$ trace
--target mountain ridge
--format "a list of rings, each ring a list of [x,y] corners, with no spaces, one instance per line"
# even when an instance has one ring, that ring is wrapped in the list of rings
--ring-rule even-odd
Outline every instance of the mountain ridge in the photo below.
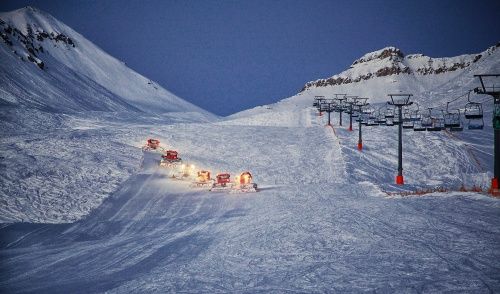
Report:
[[[399,49],[393,46],[389,46],[366,54],[355,60],[349,68],[342,72],[328,78],[320,79],[306,83],[300,92],[303,92],[314,87],[321,87],[355,83],[377,77],[383,77],[403,74],[414,75],[424,75],[448,73],[467,68],[473,64],[490,55],[500,47],[500,42],[480,53],[474,54],[465,54],[453,57],[447,57],[435,58],[426,56],[422,54],[412,54],[406,55]]]
[[[0,81],[4,86],[0,92],[0,102],[6,105],[32,107],[48,111],[62,112],[83,111],[127,111],[153,113],[178,112],[199,112],[208,117],[216,117],[211,113],[178,97],[154,82],[129,68],[121,61],[105,52],[83,36],[49,14],[38,9],[29,6],[20,9],[0,13],[0,54],[3,58],[0,62]],[[35,64],[29,68],[29,64]]]

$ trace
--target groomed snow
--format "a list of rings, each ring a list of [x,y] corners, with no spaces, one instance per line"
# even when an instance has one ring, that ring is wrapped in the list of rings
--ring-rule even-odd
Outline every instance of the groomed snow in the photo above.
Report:
[[[131,152],[103,150],[103,156],[117,159],[119,155],[134,168],[130,177],[118,185],[116,191],[82,220],[65,224],[43,224],[23,223],[3,226],[0,230],[2,271],[0,275],[0,288],[7,292],[70,292],[295,292],[363,291],[398,292],[487,292],[500,290],[499,241],[500,201],[485,195],[470,193],[439,193],[418,197],[385,197],[377,183],[393,174],[390,165],[378,172],[358,156],[380,160],[381,166],[394,164],[374,147],[369,147],[360,155],[349,149],[351,134],[324,126],[324,118],[318,118],[312,108],[289,111],[291,125],[270,126],[271,117],[257,116],[253,124],[245,125],[235,119],[217,123],[178,123],[164,125],[165,121],[140,127],[145,122],[95,121],[70,120],[82,141],[92,142],[92,137],[103,138],[113,128],[112,145],[126,137],[132,144],[125,148]],[[184,160],[214,171],[238,172],[249,169],[262,191],[250,194],[211,193],[207,191],[189,189],[188,183],[167,179],[164,171],[158,168],[159,153],[140,152],[140,139],[150,135],[160,138],[165,147],[177,149]],[[370,175],[360,175],[353,171],[353,161]],[[442,155],[458,151],[451,145]],[[367,145],[379,143],[367,135]],[[422,160],[415,164],[426,165]]]

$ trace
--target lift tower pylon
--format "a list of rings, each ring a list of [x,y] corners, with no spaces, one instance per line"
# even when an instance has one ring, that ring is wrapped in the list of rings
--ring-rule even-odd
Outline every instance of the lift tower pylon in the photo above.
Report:
[[[403,185],[404,183],[402,163],[402,129],[403,125],[402,120],[402,107],[411,105],[414,102],[410,102],[410,98],[414,95],[410,94],[388,94],[388,95],[392,101],[388,101],[388,104],[398,107],[398,112],[399,116],[398,121],[398,173],[396,177],[396,185]]]
[[[499,78],[500,74],[478,74],[473,77],[478,77],[481,84],[481,86],[474,89],[474,93],[489,95],[493,97],[493,102],[494,106],[492,116],[492,123],[494,134],[494,175],[492,179],[491,184],[490,193],[495,196],[500,196],[500,85],[485,86],[485,81],[489,78]]]

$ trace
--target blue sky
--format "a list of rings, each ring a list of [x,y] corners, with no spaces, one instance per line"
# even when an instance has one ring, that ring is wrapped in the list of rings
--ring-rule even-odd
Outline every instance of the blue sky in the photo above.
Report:
[[[46,11],[73,28],[112,55],[125,62],[133,69],[157,82],[182,98],[220,115],[226,115],[259,105],[271,103],[296,94],[307,81],[331,76],[342,71],[363,54],[388,46],[396,46],[406,53],[421,53],[434,57],[441,57],[480,52],[500,41],[500,1],[392,1],[292,1],[251,0],[247,1],[134,1],[112,0],[104,1],[38,0],[2,0],[0,10],[6,11],[30,5]]]

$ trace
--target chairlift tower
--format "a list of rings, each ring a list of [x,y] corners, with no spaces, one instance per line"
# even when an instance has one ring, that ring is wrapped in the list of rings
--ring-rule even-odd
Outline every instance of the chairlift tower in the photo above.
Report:
[[[368,105],[369,105],[366,101],[369,99],[367,98],[359,98],[359,97],[354,99],[354,106],[356,106],[359,113],[358,122],[358,145],[357,147],[360,152],[363,148],[362,139],[362,108]]]
[[[348,103],[349,113],[349,131],[353,131],[352,125],[353,111],[353,106],[355,103],[355,99],[359,98],[357,97],[359,96],[345,96],[346,100],[347,105]]]
[[[321,108],[322,104],[325,100],[325,97],[323,96],[315,96],[315,103],[314,101],[313,106],[317,107],[317,108],[319,112],[318,116],[322,116],[322,112]]]
[[[478,94],[483,94],[492,96],[494,105],[492,117],[492,124],[494,132],[494,177],[492,178],[490,191],[492,195],[496,196],[500,196],[500,129],[500,86],[485,86],[484,78],[499,78],[500,74],[480,74],[473,76],[479,78],[481,85],[481,87],[474,88],[474,92]]]
[[[344,110],[344,105],[343,101],[346,100],[346,95],[348,94],[335,94],[336,98],[335,98],[338,102],[339,121],[339,125],[342,126],[342,113],[343,113],[345,109]],[[344,96],[340,98],[338,96]]]
[[[402,131],[403,127],[402,118],[402,109],[404,106],[408,106],[413,104],[413,102],[410,102],[410,98],[414,95],[410,94],[389,94],[391,101],[388,102],[388,104],[393,106],[398,107],[398,115],[399,113],[398,124],[398,174],[396,178],[396,185],[403,185],[404,183],[402,163]]]
[[[328,122],[327,126],[331,126],[331,114],[334,110],[334,102],[330,100],[329,102],[324,102],[321,104],[325,107],[322,107],[322,111],[324,111],[328,113]]]

